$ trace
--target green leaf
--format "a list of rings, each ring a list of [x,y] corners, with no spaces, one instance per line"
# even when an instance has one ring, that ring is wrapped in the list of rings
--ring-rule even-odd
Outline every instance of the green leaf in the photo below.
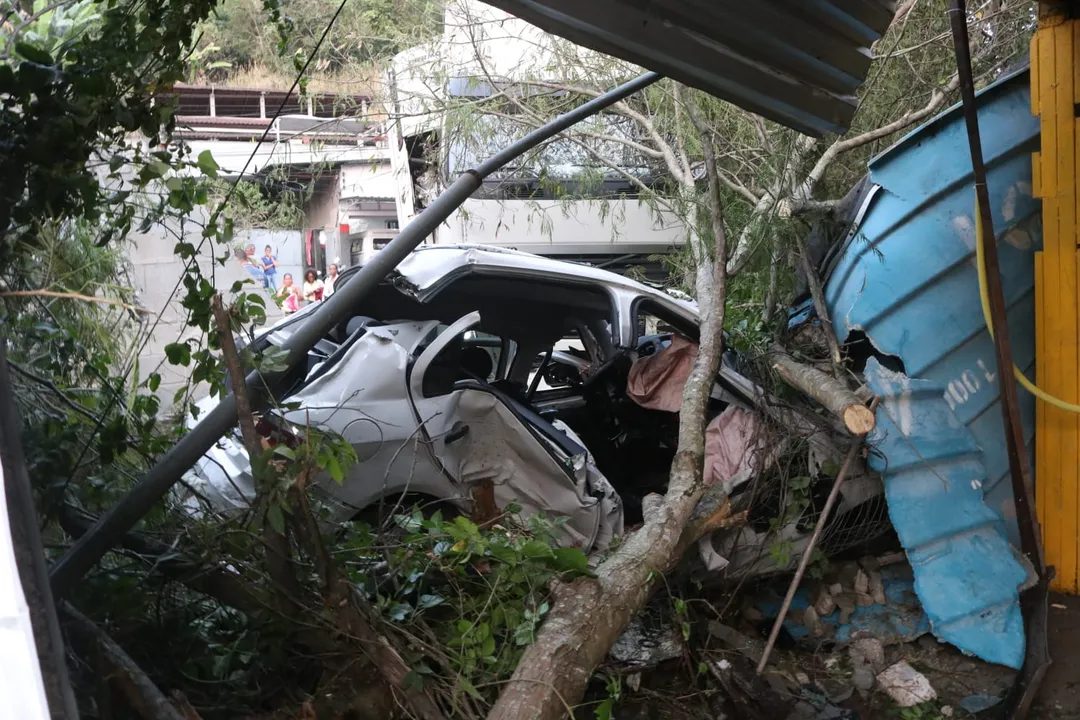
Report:
[[[284,516],[281,507],[277,505],[273,505],[268,508],[266,515],[266,518],[273,530],[280,534],[284,534],[285,530],[285,525]]]
[[[589,569],[587,556],[581,549],[565,547],[554,549],[555,564],[556,568],[563,572],[588,573]]]
[[[424,681],[421,674],[414,670],[410,670],[405,676],[403,680],[403,684],[406,689],[422,690],[424,685]]]
[[[466,678],[462,676],[459,676],[458,683],[463,690],[478,701],[484,701],[483,697],[471,682]]]
[[[181,365],[186,367],[190,365],[191,355],[190,346],[186,343],[172,343],[165,346],[165,352],[170,364],[177,365]]]
[[[217,178],[218,174],[219,166],[214,159],[210,150],[204,150],[199,155],[197,160],[198,166],[204,174],[212,178]]]
[[[15,47],[16,53],[31,62],[48,66],[53,65],[55,61],[49,53],[43,49],[24,41],[15,42]]]
[[[613,699],[607,698],[596,707],[594,712],[596,720],[611,720],[614,704]]]
[[[333,480],[340,485],[343,481],[344,477],[344,472],[336,456],[330,454],[326,459],[325,468]]]
[[[496,642],[494,636],[489,636],[483,640],[481,647],[481,655],[485,657],[492,656],[494,655],[496,648]]]
[[[542,541],[533,539],[528,541],[522,546],[521,553],[526,558],[533,559],[549,557],[553,556],[552,548],[546,543]]]
[[[295,460],[296,456],[294,450],[286,446],[279,444],[274,447],[274,452],[275,454],[286,458],[290,460]]]
[[[404,621],[412,611],[412,607],[404,603],[396,603],[391,609],[389,615],[390,619],[399,622]]]
[[[272,346],[263,351],[258,364],[259,369],[266,372],[280,372],[287,369],[287,365],[285,361],[288,355],[287,350],[276,346]]]
[[[169,164],[159,161],[150,161],[145,167],[146,174],[153,178],[158,178],[164,176],[171,168]]]
[[[445,602],[445,599],[441,596],[429,594],[422,594],[419,598],[418,608],[423,609],[428,609],[439,605]]]
[[[160,374],[156,373],[151,373],[147,379],[147,386],[151,392],[156,392],[159,386],[160,386],[161,378]]]

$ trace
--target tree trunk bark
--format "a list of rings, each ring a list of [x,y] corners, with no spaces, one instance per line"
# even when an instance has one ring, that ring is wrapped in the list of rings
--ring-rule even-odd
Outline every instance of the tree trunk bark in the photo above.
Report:
[[[709,221],[713,238],[692,237],[691,246],[697,270],[695,283],[701,312],[699,352],[683,390],[678,443],[667,492],[657,510],[596,571],[595,578],[580,578],[555,589],[553,605],[533,644],[527,648],[515,672],[488,716],[489,720],[551,719],[572,715],[571,705],[579,701],[593,672],[631,618],[643,607],[657,578],[679,561],[679,552],[689,546],[685,530],[705,490],[702,481],[706,412],[721,353],[727,256],[719,186],[711,135],[703,129],[690,104],[686,107],[702,133],[708,178]],[[725,504],[708,516],[725,515],[731,508]]]
[[[773,345],[773,367],[785,382],[808,396],[823,406],[841,420],[848,431],[857,436],[866,435],[874,429],[876,422],[874,413],[841,381],[816,368],[798,362],[791,357],[779,345]]]
[[[289,494],[294,513],[292,525],[296,537],[313,561],[319,576],[324,604],[333,617],[342,636],[358,643],[388,688],[400,695],[421,720],[444,720],[436,704],[422,690],[408,687],[404,680],[409,668],[388,641],[377,634],[368,622],[350,585],[339,573],[327,550],[309,502],[306,486],[309,472],[313,469],[304,471],[290,489]],[[233,337],[229,314],[223,307],[220,295],[212,297],[211,306],[216,321],[224,362],[232,380],[241,430],[254,469],[254,457],[264,450],[256,429],[239,356]],[[264,536],[267,546],[267,563],[271,576],[290,596],[286,602],[295,607],[302,596],[300,587],[292,566],[289,542],[285,535],[270,529],[269,523],[264,523]],[[327,638],[323,643],[336,644]]]
[[[224,363],[228,372],[236,400],[238,420],[244,445],[249,457],[253,474],[259,466],[255,459],[265,450],[256,429],[252,407],[245,383],[245,375],[235,343],[230,314],[223,306],[220,294],[211,298],[211,309],[215,319]],[[266,565],[268,573],[280,592],[286,596],[279,609],[286,614],[291,614],[286,605],[293,605],[300,600],[300,586],[294,571],[288,539],[282,534],[273,529],[270,523],[264,520],[261,535],[266,551]],[[262,500],[264,482],[255,474],[255,488]]]
[[[824,291],[817,273],[811,262],[805,240],[800,237],[796,239],[799,260],[807,279],[815,309],[821,321],[834,365],[839,365],[841,361],[840,350],[837,337],[824,298]]]
[[[80,637],[88,648],[97,647],[101,657],[113,672],[111,678],[131,707],[143,720],[185,720],[184,716],[178,711],[121,647],[92,621],[67,603],[62,603],[61,610],[70,619],[73,632]]]

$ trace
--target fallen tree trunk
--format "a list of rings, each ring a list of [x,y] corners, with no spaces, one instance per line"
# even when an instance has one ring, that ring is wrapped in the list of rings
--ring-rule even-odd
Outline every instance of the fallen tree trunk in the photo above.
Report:
[[[66,602],[61,604],[61,610],[71,621],[69,625],[72,632],[88,648],[96,647],[110,671],[110,679],[121,692],[132,709],[144,720],[186,720],[182,715],[121,647],[92,621]]]
[[[876,422],[874,414],[845,383],[818,369],[795,360],[780,346],[774,344],[772,357],[774,369],[786,383],[813,399],[840,419],[849,432],[857,436],[866,435],[874,429]]]
[[[679,560],[681,551],[690,545],[685,530],[706,488],[702,483],[706,412],[720,357],[724,313],[726,248],[718,179],[711,136],[688,103],[687,110],[702,134],[708,177],[708,217],[702,219],[712,231],[713,238],[691,237],[691,245],[696,267],[695,282],[700,310],[700,349],[683,390],[678,443],[667,491],[659,506],[596,571],[595,577],[578,579],[555,589],[553,605],[532,645],[528,647],[489,715],[489,720],[553,719],[572,714],[571,705],[580,699],[593,672],[632,617],[643,608],[656,580]],[[717,523],[716,516],[730,511],[730,504],[719,503],[715,512],[705,513]],[[702,532],[709,523],[701,522]]]

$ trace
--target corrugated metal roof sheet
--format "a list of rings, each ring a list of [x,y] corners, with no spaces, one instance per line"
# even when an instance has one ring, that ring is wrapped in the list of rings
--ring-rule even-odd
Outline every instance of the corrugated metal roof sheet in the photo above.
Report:
[[[865,81],[870,62],[869,46],[883,34],[893,18],[895,1],[887,0],[483,0],[554,34],[653,70],[812,136],[848,129],[856,107],[855,91]]]

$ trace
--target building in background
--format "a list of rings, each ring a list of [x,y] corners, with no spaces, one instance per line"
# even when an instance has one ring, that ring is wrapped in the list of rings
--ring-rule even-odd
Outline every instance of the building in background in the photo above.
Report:
[[[387,79],[387,134],[396,183],[399,223],[406,222],[457,176],[503,148],[522,134],[521,124],[492,116],[469,118],[469,132],[461,131],[460,106],[499,92],[519,92],[511,82],[552,64],[552,37],[533,26],[477,0],[447,0],[443,37],[400,53],[392,63]],[[647,159],[629,150],[626,144],[611,143],[600,149],[619,169],[598,164],[588,153],[567,140],[556,140],[526,161],[485,180],[483,187],[434,234],[437,243],[480,243],[595,264],[619,271],[638,265],[653,280],[663,280],[666,273],[654,257],[683,247],[686,231],[678,217],[657,210],[641,199],[638,187],[656,182]],[[633,124],[616,115],[605,115],[608,134],[634,133]],[[592,178],[587,187],[575,179],[586,175]]]

